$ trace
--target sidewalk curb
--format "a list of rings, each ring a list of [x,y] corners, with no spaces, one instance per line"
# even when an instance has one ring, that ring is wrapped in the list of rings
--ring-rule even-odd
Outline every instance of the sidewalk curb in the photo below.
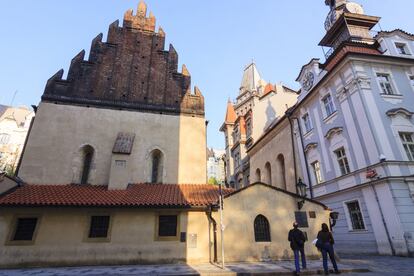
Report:
[[[225,271],[221,272],[207,272],[205,273],[201,272],[198,274],[187,274],[184,276],[291,276],[295,273],[288,271],[277,271],[271,272],[273,271],[265,272],[240,272]],[[342,269],[340,274],[353,273],[367,273],[372,271],[363,267],[358,269]],[[301,275],[323,275],[323,270],[307,270],[309,271],[304,271],[299,274]],[[183,274],[161,274],[167,276],[183,276]],[[332,271],[330,275],[334,275]]]

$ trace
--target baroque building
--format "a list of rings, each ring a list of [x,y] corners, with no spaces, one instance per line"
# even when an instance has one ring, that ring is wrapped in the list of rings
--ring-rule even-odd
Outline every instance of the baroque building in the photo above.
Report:
[[[296,137],[300,149],[304,149],[300,157],[304,174],[309,184],[311,195],[320,200],[339,213],[339,219],[335,228],[337,247],[341,252],[356,252],[407,255],[414,254],[414,157],[414,122],[412,118],[414,102],[413,74],[414,70],[413,46],[414,36],[400,30],[373,32],[373,27],[380,21],[379,17],[366,15],[359,4],[347,1],[324,1],[331,8],[325,24],[326,34],[318,45],[331,48],[324,62],[314,59],[303,67],[297,79],[302,85],[299,101],[290,117],[298,118],[298,126],[300,135]]]
[[[251,181],[249,161],[247,151],[272,123],[276,119],[280,118],[288,108],[296,102],[297,96],[297,92],[287,87],[280,84],[274,84],[268,83],[262,79],[258,71],[255,63],[251,63],[244,70],[239,92],[235,104],[228,100],[226,113],[224,122],[219,131],[224,132],[225,142],[225,151],[226,181],[227,185],[236,188],[241,188],[249,184]]]
[[[292,221],[299,216],[309,236],[315,236],[322,222],[328,223],[330,210],[324,204],[260,182],[238,190],[206,184],[206,127],[204,115],[204,98],[198,89],[190,90],[190,74],[184,65],[178,73],[178,54],[170,44],[168,51],[164,49],[165,32],[160,28],[155,32],[155,17],[150,13],[148,17],[146,5],[140,1],[135,15],[131,9],[125,13],[122,27],[117,21],[110,25],[106,42],[102,42],[102,33],[93,40],[89,57],[85,60],[83,51],[73,59],[66,80],[61,70],[48,80],[31,129],[16,178],[0,175],[0,267],[160,263],[184,262],[188,263],[215,262],[224,257],[229,261],[277,260],[292,257],[286,238]],[[309,256],[319,255],[316,248],[308,242],[306,251]],[[220,216],[219,197],[224,202],[225,212]],[[306,202],[305,207],[297,211],[298,202]],[[217,250],[223,245],[226,250],[225,257]],[[253,199],[265,194],[258,205]],[[252,97],[265,97],[265,88],[261,94]],[[226,225],[223,236],[218,230]],[[278,223],[282,227],[270,227]]]
[[[331,8],[325,23],[326,33],[318,45],[329,48],[324,61],[316,58],[303,66],[297,79],[301,86],[297,103],[286,112],[286,119],[278,121],[252,148],[250,153],[251,171],[264,170],[264,160],[271,162],[277,152],[270,149],[280,138],[291,134],[290,147],[294,152],[289,166],[296,169],[295,177],[301,177],[308,185],[308,196],[324,203],[340,215],[333,230],[338,251],[345,253],[362,253],[412,256],[414,252],[414,112],[414,35],[401,30],[373,32],[373,28],[380,21],[379,17],[366,15],[359,4],[343,0],[326,0],[325,4]]]
[[[24,145],[28,131],[29,131],[31,122],[34,115],[34,112],[25,107],[12,107],[0,105],[0,171],[4,171],[10,174],[14,174],[14,172],[17,168],[18,164]]]

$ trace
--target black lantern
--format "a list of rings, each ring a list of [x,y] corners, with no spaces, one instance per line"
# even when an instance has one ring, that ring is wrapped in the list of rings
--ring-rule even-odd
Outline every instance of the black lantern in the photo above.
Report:
[[[330,228],[332,232],[333,227],[335,226],[339,216],[339,213],[337,212],[331,212],[330,215]]]
[[[301,178],[300,177],[296,185],[298,195],[303,198],[302,200],[298,202],[298,209],[300,210],[303,206],[304,202],[305,204],[305,199],[304,199],[307,195],[307,185],[302,182]]]

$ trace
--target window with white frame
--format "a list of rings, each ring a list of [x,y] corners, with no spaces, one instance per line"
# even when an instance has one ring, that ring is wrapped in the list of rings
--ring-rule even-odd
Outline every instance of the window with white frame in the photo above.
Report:
[[[395,44],[397,51],[398,54],[403,55],[410,55],[410,53],[408,47],[406,43],[396,42]]]
[[[335,151],[334,152],[337,158],[337,160],[339,167],[341,175],[345,175],[349,173],[350,173],[350,169],[349,164],[345,151],[346,150],[342,147]]]
[[[6,144],[8,143],[10,139],[10,135],[6,133],[1,133],[0,136],[0,144]]]
[[[309,114],[307,112],[306,114],[302,116],[303,124],[304,124],[305,132],[306,133],[312,130],[312,125]]]
[[[311,164],[313,171],[316,183],[317,184],[319,184],[323,182],[322,176],[321,172],[320,163],[319,161],[316,161]]]
[[[335,108],[333,101],[333,100],[330,94],[327,94],[322,100],[325,110],[326,114],[326,118],[327,117],[331,115],[336,111]]]
[[[404,132],[400,132],[399,135],[405,151],[407,155],[409,161],[414,161],[414,144],[413,133]]]
[[[345,203],[348,210],[349,217],[352,228],[352,230],[365,230],[365,226],[364,221],[359,202],[358,200],[354,200],[354,201],[347,202]]]
[[[396,94],[391,83],[391,78],[390,74],[384,73],[377,73],[377,79],[380,86],[383,94],[389,95],[393,95]]]

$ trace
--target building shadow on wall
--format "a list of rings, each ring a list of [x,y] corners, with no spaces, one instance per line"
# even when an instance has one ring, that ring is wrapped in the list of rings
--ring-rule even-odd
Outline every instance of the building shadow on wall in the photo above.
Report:
[[[275,121],[276,117],[276,111],[272,104],[270,100],[268,100],[266,110],[265,112],[266,116],[266,123],[265,123],[263,131],[264,131]]]

